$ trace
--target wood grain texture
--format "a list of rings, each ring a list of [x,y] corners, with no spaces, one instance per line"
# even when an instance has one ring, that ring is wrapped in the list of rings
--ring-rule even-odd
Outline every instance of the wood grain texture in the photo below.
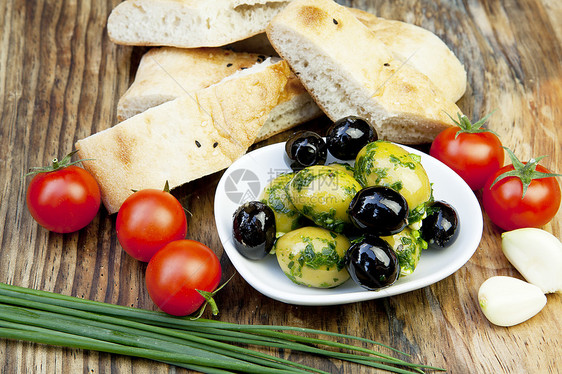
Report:
[[[108,15],[119,0],[39,0],[35,1],[5,0],[0,5],[0,282],[41,289],[95,300],[155,310],[143,284],[145,266],[123,253],[115,234],[115,218],[102,210],[91,224],[77,233],[62,235],[47,232],[33,221],[24,203],[28,179],[23,176],[30,167],[42,165],[71,151],[76,140],[115,124],[117,102],[130,83],[142,49],[114,45],[108,40],[105,25]],[[559,363],[562,325],[562,296],[549,294],[547,306],[532,320],[507,329],[490,325],[479,310],[476,296],[481,283],[492,275],[520,276],[502,255],[500,232],[486,217],[482,242],[469,262],[453,275],[429,287],[390,298],[341,306],[309,307],[286,305],[259,294],[237,274],[216,298],[222,310],[221,321],[303,326],[354,334],[380,341],[410,353],[413,361],[444,367],[451,373],[562,373]],[[365,0],[361,1],[338,1],[385,17],[413,23],[435,32],[452,48],[467,69],[469,84],[466,94],[457,104],[473,120],[496,109],[488,124],[521,159],[547,154],[541,165],[562,172],[562,3],[557,0],[410,0],[398,1]],[[145,360],[93,352],[0,340],[0,373],[154,373],[186,371]],[[224,253],[217,235],[212,211],[215,188],[222,173],[217,173],[176,189],[174,193],[189,211],[189,238],[205,242],[220,255],[226,280],[235,270]],[[337,362],[302,359],[332,373],[368,372]],[[545,228],[560,238],[562,234],[562,212]],[[285,140],[288,134],[281,134],[257,146]],[[324,126],[321,121],[306,126]],[[277,352],[284,357],[291,352]]]

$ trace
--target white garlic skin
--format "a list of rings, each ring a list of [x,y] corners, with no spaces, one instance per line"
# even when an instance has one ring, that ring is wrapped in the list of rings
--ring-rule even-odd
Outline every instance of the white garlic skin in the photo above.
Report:
[[[562,243],[554,236],[548,232],[541,229],[533,228],[524,228],[502,233],[502,251],[506,257],[510,262],[528,282],[538,286],[545,293],[562,292]]]
[[[547,300],[545,295],[539,287],[516,278],[504,276],[494,276],[485,281],[481,286],[478,293],[478,298],[479,304],[486,318],[492,323],[499,326],[512,326],[524,322],[539,313],[546,304]]]

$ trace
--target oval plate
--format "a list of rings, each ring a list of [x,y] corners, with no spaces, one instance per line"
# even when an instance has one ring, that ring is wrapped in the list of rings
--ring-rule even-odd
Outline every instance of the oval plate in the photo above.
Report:
[[[226,253],[240,275],[253,287],[262,294],[282,302],[299,305],[336,305],[386,297],[419,289],[437,282],[452,274],[465,264],[471,257],[480,243],[483,229],[483,221],[480,206],[474,194],[467,184],[453,171],[435,158],[409,147],[400,145],[409,152],[420,155],[422,163],[433,185],[435,200],[443,200],[455,207],[459,216],[460,228],[459,235],[453,245],[445,249],[428,249],[423,252],[416,270],[410,275],[401,278],[391,286],[378,291],[368,291],[355,284],[351,279],[336,288],[326,289],[311,288],[293,283],[281,270],[274,255],[270,255],[260,261],[249,260],[240,255],[233,245],[232,232],[233,214],[240,205],[247,201],[256,200],[262,189],[279,174],[291,171],[289,161],[285,154],[285,143],[277,143],[250,152],[233,163],[224,173],[217,186],[214,205],[214,213],[219,236]],[[326,163],[338,161],[329,155]]]

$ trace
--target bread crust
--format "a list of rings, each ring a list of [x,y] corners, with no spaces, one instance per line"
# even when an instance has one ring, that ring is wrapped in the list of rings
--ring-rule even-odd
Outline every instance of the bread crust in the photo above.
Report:
[[[357,115],[365,117],[375,125],[380,138],[407,144],[430,143],[439,132],[452,125],[447,114],[454,115],[461,110],[451,101],[445,99],[429,78],[410,66],[396,59],[386,46],[346,8],[330,0],[295,0],[272,20],[266,31],[272,44],[280,56],[288,61],[316,102],[333,121],[348,115]]]
[[[278,103],[281,93],[286,85],[289,68],[286,62],[281,61],[259,72],[234,79],[200,90],[152,108],[113,127],[78,141],[76,145],[80,158],[91,159],[83,162],[84,167],[93,174],[100,186],[103,203],[110,214],[117,212],[124,200],[135,190],[150,188],[162,189],[166,181],[173,188],[228,167],[233,161],[242,156],[253,142],[270,112]]]

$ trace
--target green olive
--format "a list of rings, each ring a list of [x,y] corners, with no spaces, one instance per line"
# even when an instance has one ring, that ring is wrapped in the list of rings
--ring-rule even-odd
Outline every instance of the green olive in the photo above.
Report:
[[[405,276],[413,273],[420,259],[422,251],[428,247],[427,242],[421,238],[420,232],[409,227],[407,227],[396,235],[380,237],[387,242],[392,248],[396,254],[400,265],[400,276]]]
[[[408,204],[410,214],[419,212],[421,208],[423,214],[423,208],[427,202],[431,200],[432,194],[431,184],[425,170],[421,164],[419,156],[408,152],[403,148],[395,144],[385,141],[380,140],[368,144],[358,153],[355,164],[355,177],[364,187],[375,186],[384,186],[392,188],[404,196]],[[420,220],[422,217],[421,216],[409,220],[410,223]]]
[[[345,266],[345,254],[350,245],[350,241],[343,235],[318,227],[303,227],[286,234],[279,238],[275,245],[275,251],[278,262],[282,270],[294,283],[317,288],[330,288],[338,286],[350,278]]]
[[[291,181],[295,174],[293,173],[286,173],[278,176],[267,185],[259,196],[259,200],[267,205],[273,210],[275,217],[277,236],[281,235],[302,226],[303,217],[290,201],[285,190],[286,185]]]
[[[357,192],[361,189],[361,185],[348,173],[323,165],[315,165],[303,169],[297,173],[287,186],[287,191],[289,198],[295,207],[305,216],[309,218],[316,224],[327,229],[338,232],[342,232],[351,222],[347,212],[350,203]]]

